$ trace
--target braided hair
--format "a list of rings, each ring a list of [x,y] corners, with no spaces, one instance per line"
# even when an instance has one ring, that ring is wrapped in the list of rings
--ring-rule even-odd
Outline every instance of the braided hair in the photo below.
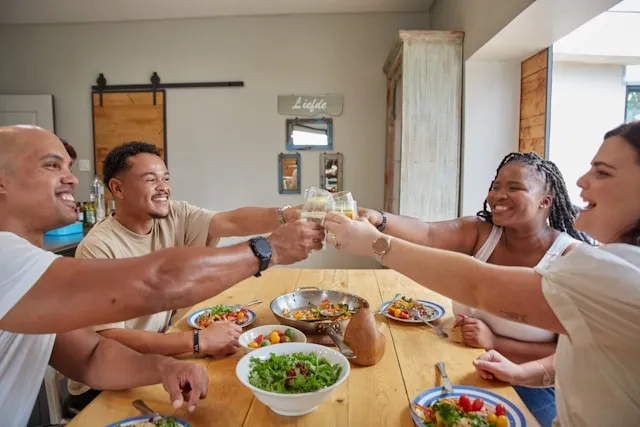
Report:
[[[562,174],[556,165],[551,161],[544,159],[534,152],[513,152],[504,157],[498,167],[496,173],[496,178],[501,169],[506,165],[510,163],[516,163],[528,166],[532,168],[544,178],[545,184],[545,190],[551,194],[552,198],[552,203],[549,215],[549,223],[551,227],[561,232],[565,232],[575,239],[585,242],[592,243],[593,241],[589,236],[575,229],[574,225],[578,212],[578,208],[571,203],[565,183]],[[486,198],[483,204],[483,210],[478,212],[477,216],[492,224],[493,224],[492,214],[488,209],[488,203]],[[493,187],[494,178],[489,189],[490,192]]]

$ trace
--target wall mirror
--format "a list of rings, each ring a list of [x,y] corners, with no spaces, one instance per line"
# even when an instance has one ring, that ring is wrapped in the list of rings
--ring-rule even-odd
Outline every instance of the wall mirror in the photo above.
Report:
[[[287,137],[286,142],[287,151],[306,150],[333,150],[333,121],[331,118],[311,119],[295,119],[286,119],[286,132]]]
[[[343,191],[343,155],[340,153],[323,153],[320,157],[320,182],[321,188],[333,193]]]
[[[278,170],[279,192],[281,194],[300,194],[301,180],[301,157],[299,153],[293,154],[288,154],[280,153],[278,157]]]

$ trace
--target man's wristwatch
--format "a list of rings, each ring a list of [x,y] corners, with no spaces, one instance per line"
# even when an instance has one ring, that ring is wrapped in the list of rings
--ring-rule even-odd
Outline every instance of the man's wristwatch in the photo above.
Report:
[[[271,259],[272,255],[272,251],[270,243],[263,237],[259,236],[253,238],[249,240],[249,244],[254,254],[259,260],[259,268],[256,274],[253,275],[256,277],[260,277],[262,271],[266,270],[269,266]]]
[[[383,235],[374,241],[372,245],[372,250],[376,257],[377,261],[381,264],[383,264],[383,257],[389,252],[391,245],[391,237],[387,235]]]
[[[288,205],[281,208],[278,208],[278,219],[280,224],[284,224],[286,223],[286,219],[284,215],[284,211],[287,209],[291,208],[292,207]]]
[[[383,232],[386,229],[387,219],[385,212],[379,211],[382,216],[382,222],[376,227],[379,231]]]

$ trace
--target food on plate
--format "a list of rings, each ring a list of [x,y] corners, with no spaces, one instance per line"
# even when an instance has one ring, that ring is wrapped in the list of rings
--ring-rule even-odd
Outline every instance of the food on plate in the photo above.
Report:
[[[394,301],[386,309],[387,313],[396,318],[407,320],[421,320],[409,312],[411,310],[417,310],[421,317],[429,319],[437,314],[437,311],[411,298],[404,296]]]
[[[248,343],[248,347],[253,348],[264,347],[269,345],[281,343],[292,342],[295,337],[295,333],[293,329],[289,328],[283,331],[279,330],[273,330],[270,334],[266,335],[260,334],[254,339]]]
[[[425,408],[417,404],[412,405],[413,411],[423,423],[423,427],[509,427],[509,422],[506,416],[506,409],[501,403],[494,407],[479,398],[473,399],[464,394],[457,398],[442,398],[435,402],[427,408]]]
[[[267,359],[251,358],[250,363],[249,383],[255,387],[266,391],[287,394],[313,392],[333,385],[338,379],[342,369],[339,364],[332,364],[324,358],[319,356],[315,353],[304,353],[300,352],[289,354],[275,354],[271,353]]]
[[[310,304],[308,308],[299,309],[292,311],[288,309],[283,309],[282,315],[296,320],[316,321],[319,320],[342,320],[351,318],[352,315],[348,304],[343,304],[331,303],[328,299],[324,299],[319,306],[314,306]],[[320,312],[323,310],[330,312],[331,316],[325,316]]]
[[[175,417],[166,417],[150,418],[147,420],[139,421],[125,424],[126,427],[182,427],[182,425],[176,421]],[[118,423],[115,427],[125,427]]]
[[[246,321],[247,315],[247,308],[242,308],[239,310],[235,310],[234,307],[225,305],[214,305],[210,309],[199,316],[196,320],[196,324],[204,328],[205,328],[217,321],[226,320],[236,321],[234,323],[241,324]]]

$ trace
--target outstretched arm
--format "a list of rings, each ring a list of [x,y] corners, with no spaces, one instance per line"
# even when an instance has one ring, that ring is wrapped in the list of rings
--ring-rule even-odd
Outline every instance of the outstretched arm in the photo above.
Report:
[[[281,225],[279,209],[275,208],[249,207],[245,207],[237,209],[218,213],[214,216],[209,225],[208,241],[223,237],[231,237],[257,235],[271,232]],[[299,209],[295,208],[288,208],[281,211],[285,222],[292,222],[299,219]]]
[[[409,277],[418,283],[465,305],[471,306],[516,322],[528,324],[564,335],[565,330],[546,300],[542,291],[542,277],[531,268],[498,266],[479,261],[471,257],[452,252],[428,248],[398,239],[394,239],[391,248],[384,258],[383,264]]]
[[[30,289],[0,320],[0,329],[21,333],[60,333],[92,325],[106,324],[150,314],[189,306],[216,295],[258,271],[258,260],[246,242],[229,247],[219,248],[192,247],[165,249],[142,257],[112,260],[90,260],[67,258],[58,258],[51,264]],[[272,264],[289,264],[305,259],[311,250],[319,249],[325,233],[318,224],[298,221],[278,228],[269,238],[273,252]]]
[[[463,217],[448,221],[426,222],[415,218],[385,213],[386,223],[384,233],[416,244],[440,249],[444,249],[471,255],[474,249],[479,236],[479,225],[482,221],[475,217]],[[377,227],[383,223],[382,214],[374,210],[363,208],[359,210],[359,215]]]

